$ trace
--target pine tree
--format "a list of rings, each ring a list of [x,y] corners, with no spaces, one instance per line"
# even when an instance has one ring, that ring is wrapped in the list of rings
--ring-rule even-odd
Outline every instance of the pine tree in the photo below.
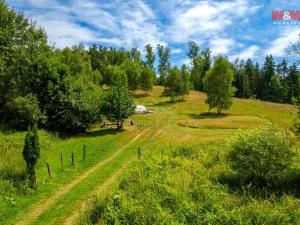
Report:
[[[30,185],[31,188],[36,189],[37,186],[36,177],[35,167],[38,160],[40,156],[40,149],[38,135],[38,131],[36,123],[31,130],[31,128],[30,127],[26,135],[25,139],[25,143],[23,151],[23,157],[26,162],[27,168],[27,173],[29,177]]]
[[[273,98],[271,88],[271,81],[273,76],[275,76],[275,66],[274,61],[272,55],[268,56],[268,54],[265,59],[265,61],[264,66],[262,71],[263,77],[263,82],[262,89],[263,87],[262,94],[262,100],[270,100]]]
[[[297,101],[299,100],[300,90],[300,81],[299,76],[300,76],[295,63],[289,68],[289,70],[286,78],[287,88],[288,103],[293,103],[293,101]]]

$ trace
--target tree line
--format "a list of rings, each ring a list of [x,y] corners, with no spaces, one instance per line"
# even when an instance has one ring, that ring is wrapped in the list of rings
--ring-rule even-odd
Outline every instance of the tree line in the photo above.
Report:
[[[194,42],[189,42],[189,50],[187,54],[190,60],[190,67],[183,65],[179,68],[170,64],[171,49],[165,46],[159,45],[155,49],[149,44],[145,46],[145,54],[144,58],[136,47],[129,50],[122,48],[118,49],[94,45],[87,48],[82,44],[62,49],[58,49],[48,44],[47,36],[44,30],[28,19],[21,13],[10,9],[4,0],[0,0],[0,114],[2,121],[16,128],[26,129],[28,125],[36,122],[41,126],[51,130],[67,132],[80,132],[106,118],[117,123],[118,128],[122,127],[122,121],[133,113],[134,105],[131,93],[141,88],[145,93],[150,92],[154,84],[164,86],[164,95],[168,95],[174,100],[178,97],[183,98],[191,89],[208,93],[209,108],[225,109],[230,106],[232,96],[243,98],[255,98],[263,100],[286,103],[293,103],[299,99],[299,72],[295,64],[288,67],[286,59],[276,66],[272,56],[267,56],[262,67],[248,59],[246,62],[238,60],[231,64],[226,57],[220,56],[213,57],[209,48],[200,51],[199,45]],[[226,98],[219,98],[225,94]],[[219,79],[208,78],[212,76]]]

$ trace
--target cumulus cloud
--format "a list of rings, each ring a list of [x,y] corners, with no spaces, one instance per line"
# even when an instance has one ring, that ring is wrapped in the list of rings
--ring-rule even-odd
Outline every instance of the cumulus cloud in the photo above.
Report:
[[[182,42],[188,40],[194,40],[206,38],[214,36],[220,36],[220,32],[223,31],[227,27],[231,25],[238,19],[247,18],[247,16],[256,12],[261,6],[257,5],[252,6],[248,0],[236,0],[234,1],[224,1],[220,2],[212,1],[190,1],[183,3],[179,0],[172,17],[172,23],[168,30],[168,34],[171,40],[177,42]]]

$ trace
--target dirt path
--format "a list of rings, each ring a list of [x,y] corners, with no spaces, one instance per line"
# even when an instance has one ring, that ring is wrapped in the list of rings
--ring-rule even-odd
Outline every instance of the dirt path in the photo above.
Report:
[[[92,200],[92,196],[99,196],[105,191],[107,187],[113,183],[123,172],[132,162],[136,160],[136,157],[132,157],[130,160],[125,163],[105,181],[96,187],[94,189],[84,200],[76,204],[75,208],[74,213],[67,218],[66,219],[63,224],[66,225],[73,225],[76,220],[77,222],[79,218],[82,213],[87,210]],[[151,137],[152,139],[156,137],[161,133],[162,129],[160,129]]]
[[[141,133],[136,136],[128,143],[114,152],[114,154],[90,168],[85,172],[78,177],[74,179],[69,183],[60,188],[59,191],[58,191],[46,199],[44,199],[39,202],[31,207],[28,211],[16,224],[17,225],[24,225],[29,224],[36,219],[48,208],[53,204],[54,204],[57,199],[64,195],[72,188],[78,184],[86,178],[92,173],[104,165],[110,162],[116,158],[118,156],[130,145],[139,139],[139,138],[150,130],[150,128],[143,130]]]

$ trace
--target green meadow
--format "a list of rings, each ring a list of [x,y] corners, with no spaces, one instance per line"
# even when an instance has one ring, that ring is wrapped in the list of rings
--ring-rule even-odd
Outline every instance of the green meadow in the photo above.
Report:
[[[217,181],[222,172],[229,171],[226,159],[226,144],[229,139],[240,131],[264,126],[270,122],[283,132],[290,128],[296,117],[295,106],[254,100],[234,99],[232,108],[221,116],[207,110],[205,102],[205,94],[193,91],[182,101],[172,102],[166,97],[162,97],[163,87],[157,86],[147,95],[140,91],[135,91],[135,103],[144,105],[153,112],[148,114],[135,114],[128,119],[123,130],[96,127],[82,134],[70,136],[59,137],[55,134],[40,130],[41,158],[38,163],[37,169],[38,191],[32,191],[21,181],[25,175],[25,165],[22,156],[25,132],[8,132],[3,127],[0,137],[0,224],[73,224],[80,219],[82,223],[91,223],[90,217],[98,210],[104,210],[103,221],[109,224],[109,213],[113,206],[112,197],[118,192],[133,214],[133,218],[137,218],[135,209],[130,208],[133,204],[132,195],[137,194],[136,200],[141,210],[147,210],[143,204],[142,192],[149,194],[144,200],[149,202],[149,207],[153,206],[152,215],[161,218],[166,215],[164,224],[176,221],[178,225],[187,222],[177,220],[184,217],[180,214],[176,215],[163,208],[158,214],[155,205],[159,198],[151,200],[150,196],[157,197],[157,192],[146,189],[152,185],[159,184],[164,188],[171,188],[179,205],[184,202],[194,204],[211,204],[210,214],[205,215],[206,224],[244,224],[250,224],[250,215],[255,219],[261,219],[262,224],[297,224],[299,220],[299,196],[293,192],[282,195],[259,199],[244,195],[241,191],[232,191],[228,184]],[[210,187],[199,190],[211,195],[207,201],[194,202],[186,196],[177,196],[180,192],[189,190],[189,179],[194,179],[198,182],[202,181]],[[297,138],[292,136],[295,154],[294,170],[300,169],[300,162]],[[182,153],[173,153],[184,147],[192,149],[191,158]],[[122,214],[125,206],[112,210],[113,217],[117,218]],[[228,215],[227,222],[221,223],[221,213]],[[83,161],[83,145],[86,145],[87,157]],[[138,147],[141,148],[142,160],[138,160]],[[165,178],[171,181],[163,184],[157,181]],[[150,218],[145,217],[140,220],[144,225]],[[47,162],[50,166],[51,176],[48,175]],[[128,188],[120,187],[126,180]],[[74,156],[74,166],[71,159],[72,152]],[[195,209],[191,206],[191,212],[196,213]],[[209,215],[219,218],[213,220]],[[167,167],[175,162],[174,167]],[[64,161],[62,169],[61,156]],[[100,213],[96,220],[102,218]],[[149,167],[151,172],[144,171]],[[142,186],[141,180],[146,181]],[[275,207],[275,211],[270,210]]]

